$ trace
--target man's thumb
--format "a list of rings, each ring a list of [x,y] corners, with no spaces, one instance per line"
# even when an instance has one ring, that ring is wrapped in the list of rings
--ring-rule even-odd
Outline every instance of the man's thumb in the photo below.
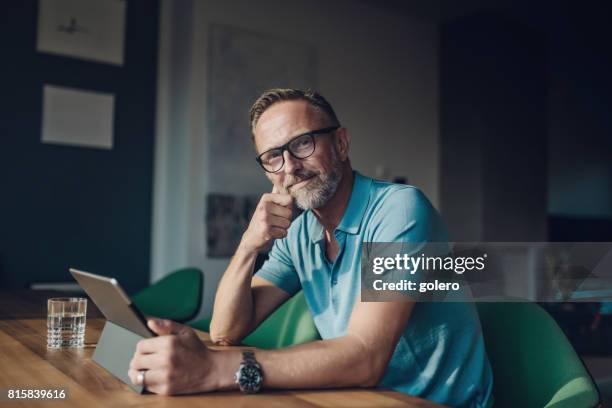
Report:
[[[178,334],[184,326],[171,320],[163,319],[150,319],[147,323],[150,329],[157,334],[161,336],[162,335]]]

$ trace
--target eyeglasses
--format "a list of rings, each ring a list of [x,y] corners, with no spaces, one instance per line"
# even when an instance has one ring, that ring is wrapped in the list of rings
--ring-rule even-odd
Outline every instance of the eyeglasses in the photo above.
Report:
[[[312,155],[315,150],[315,140],[314,136],[332,133],[341,126],[333,126],[320,129],[301,134],[293,138],[283,145],[269,150],[256,157],[256,160],[266,172],[273,173],[280,171],[283,167],[285,162],[284,155],[286,149],[295,159],[304,159]]]

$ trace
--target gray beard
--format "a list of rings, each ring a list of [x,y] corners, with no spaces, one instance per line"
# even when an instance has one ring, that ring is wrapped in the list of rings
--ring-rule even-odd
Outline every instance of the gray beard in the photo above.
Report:
[[[334,164],[330,173],[326,174],[322,174],[315,176],[311,182],[302,188],[295,191],[290,191],[291,196],[293,196],[298,207],[303,210],[316,209],[325,205],[334,195],[341,180],[343,175],[342,168],[342,163],[334,153]]]

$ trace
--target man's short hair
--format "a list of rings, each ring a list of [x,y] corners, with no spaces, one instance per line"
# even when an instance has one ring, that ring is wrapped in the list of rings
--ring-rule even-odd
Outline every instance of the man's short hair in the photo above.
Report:
[[[255,128],[261,116],[269,107],[278,102],[296,100],[304,100],[312,107],[319,112],[330,121],[329,126],[338,126],[340,125],[336,115],[330,103],[320,94],[310,89],[303,90],[290,88],[273,88],[265,91],[256,101],[250,109],[250,120],[252,136],[253,138]]]

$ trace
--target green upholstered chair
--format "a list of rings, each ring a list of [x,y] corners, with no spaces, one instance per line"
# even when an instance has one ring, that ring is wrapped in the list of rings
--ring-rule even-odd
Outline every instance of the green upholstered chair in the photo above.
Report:
[[[537,304],[518,302],[482,302],[477,304],[483,331],[486,348],[493,370],[495,407],[580,408],[595,407],[599,405],[600,399],[597,389],[589,373],[560,328],[549,314]]]
[[[194,317],[200,308],[203,286],[203,276],[200,269],[190,267],[177,270],[134,295],[132,299],[138,308],[146,315],[154,316],[184,322]]]
[[[320,337],[306,303],[304,295],[301,290],[264,320],[259,327],[243,340],[243,344],[264,349],[270,349],[281,348],[312,341],[320,339]],[[189,324],[193,327],[204,331],[209,331],[210,319],[203,319]]]

